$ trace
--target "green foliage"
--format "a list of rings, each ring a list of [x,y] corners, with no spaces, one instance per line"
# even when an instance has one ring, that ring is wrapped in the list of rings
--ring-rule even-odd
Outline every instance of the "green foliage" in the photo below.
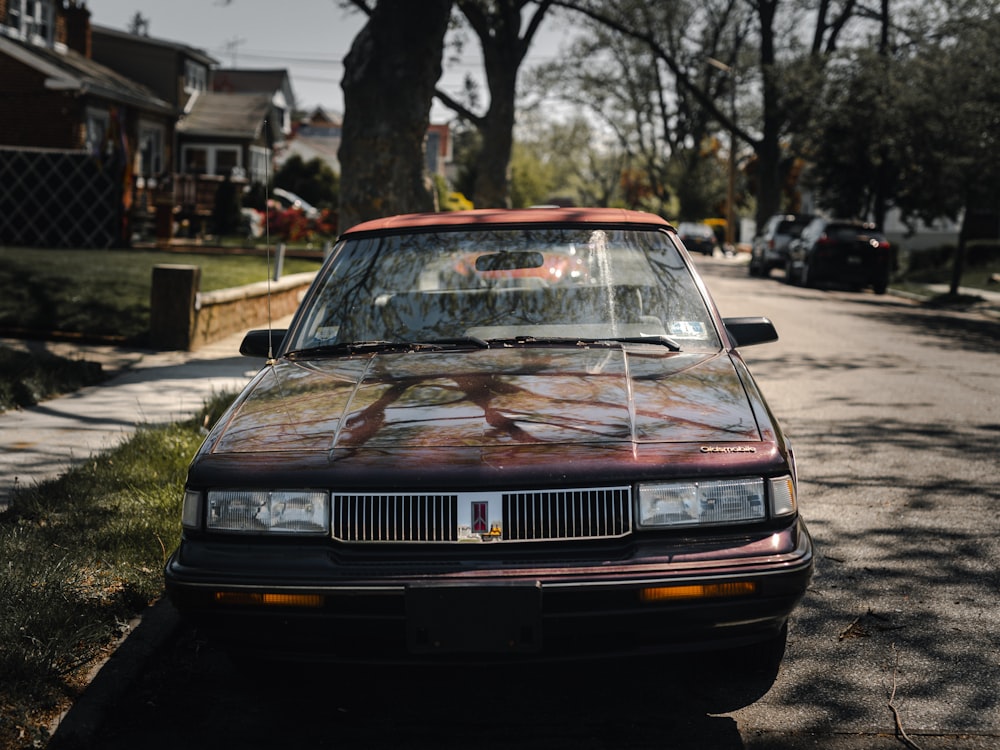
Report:
[[[553,122],[528,116],[523,119],[519,141],[515,145],[511,168],[511,192],[514,207],[554,201],[569,201],[576,205],[607,206],[619,204],[621,199],[621,176],[625,158],[614,146],[602,144],[596,127],[584,118],[577,117],[565,122]]]
[[[511,175],[510,195],[512,208],[520,208],[545,203],[552,194],[554,182],[552,169],[538,158],[530,149],[516,143],[513,149],[510,171]]]
[[[903,264],[905,269],[900,281],[902,287],[919,292],[928,285],[949,284],[952,278],[954,257],[956,249],[954,246],[942,246],[904,253]],[[967,250],[968,255],[959,286],[966,289],[996,290],[996,285],[992,280],[1000,271],[1000,242],[971,242]]]
[[[274,180],[275,186],[291,191],[318,208],[337,209],[339,202],[339,177],[326,162],[318,158],[314,158],[306,162],[297,153],[287,159],[275,175]]]
[[[1000,99],[995,95],[1000,89],[1000,50],[996,43],[1000,28],[1000,11],[994,8],[969,17],[952,19],[896,74],[909,84],[897,103],[900,127],[899,140],[903,169],[896,199],[905,214],[930,219],[944,215],[955,219],[964,209],[997,211],[996,197],[1000,190],[1000,164],[996,157],[1000,147]]]
[[[729,141],[723,147],[717,139],[712,138],[698,148],[679,148],[668,166],[668,178],[673,187],[678,206],[677,219],[685,221],[699,221],[709,217],[726,215],[727,178]]]
[[[450,189],[446,179],[442,176],[438,174],[433,174],[432,179],[436,196],[437,205],[440,210],[444,210],[443,207],[445,205]]]
[[[814,58],[786,71],[786,88],[796,92],[783,97],[796,124],[797,141],[810,164],[807,183],[816,190],[820,206],[837,215],[879,218],[884,206],[894,205],[907,217],[931,222],[944,216],[953,219],[979,211],[997,212],[996,196],[1000,190],[1000,163],[996,158],[1000,128],[1000,50],[995,42],[1000,30],[1000,12],[990,3],[973,0],[952,6],[947,14],[935,15],[932,8],[898,15],[890,42],[881,51],[861,45],[824,60],[825,81],[814,74],[820,68]]]
[[[482,138],[478,130],[458,127],[452,132],[453,144],[453,161],[457,174],[454,180],[454,189],[469,197],[473,196],[476,176],[476,158],[482,146]]]
[[[196,417],[184,423],[139,430],[130,441],[87,462],[58,479],[16,492],[11,506],[0,518],[0,611],[0,675],[0,747],[15,747],[15,741],[45,740],[45,726],[39,719],[51,714],[61,700],[70,695],[80,675],[121,635],[126,623],[162,592],[162,567],[168,554],[178,544],[180,507],[187,464],[203,437],[205,428],[233,398],[232,394],[219,396]]]
[[[898,153],[892,146],[894,132],[898,132],[898,118],[893,112],[893,102],[898,95],[896,83],[889,73],[897,62],[872,50],[861,50],[850,54],[846,59],[831,60],[827,67],[827,79],[822,89],[812,100],[811,125],[801,136],[812,164],[804,181],[816,190],[818,204],[835,216],[867,218],[883,209],[877,204],[889,195],[899,171]]]

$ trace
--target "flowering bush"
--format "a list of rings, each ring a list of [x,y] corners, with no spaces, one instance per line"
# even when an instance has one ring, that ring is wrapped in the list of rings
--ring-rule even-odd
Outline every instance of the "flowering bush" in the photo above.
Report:
[[[294,208],[284,209],[274,201],[270,201],[268,205],[267,220],[271,236],[288,242],[303,241],[312,241],[322,237],[333,237],[337,231],[337,214],[329,210],[323,210],[317,218],[311,219],[301,210]]]

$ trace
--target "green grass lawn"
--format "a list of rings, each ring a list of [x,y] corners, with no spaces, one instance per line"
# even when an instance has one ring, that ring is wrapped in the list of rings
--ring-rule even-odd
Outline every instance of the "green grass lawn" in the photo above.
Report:
[[[206,255],[147,250],[73,250],[0,248],[0,286],[5,292],[0,298],[0,330],[16,331],[19,336],[43,336],[52,331],[90,337],[116,337],[125,342],[140,343],[149,331],[149,311],[152,268],[160,263],[201,266],[201,291],[217,290],[267,280],[273,272],[274,260],[261,255]],[[285,275],[318,270],[320,259],[286,258],[282,266]]]
[[[0,645],[0,748],[41,747],[47,742],[47,724],[77,695],[83,675],[122,633],[123,626],[163,591],[162,566],[179,541],[181,500],[187,464],[203,438],[206,426],[214,423],[235,396],[220,393],[196,418],[172,425],[143,428],[120,447],[103,453],[55,480],[20,490],[0,518]]]

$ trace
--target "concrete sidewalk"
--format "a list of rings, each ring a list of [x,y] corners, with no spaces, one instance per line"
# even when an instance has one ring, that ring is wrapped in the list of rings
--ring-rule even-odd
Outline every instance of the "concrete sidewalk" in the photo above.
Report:
[[[175,422],[194,415],[213,394],[239,391],[265,362],[241,356],[238,350],[244,334],[240,332],[193,352],[177,351],[164,352],[127,350],[114,347],[4,340],[0,343],[12,349],[44,350],[63,356],[100,362],[113,376],[104,383],[44,402],[34,407],[0,414],[0,513],[7,507],[16,491],[62,475],[66,470],[100,452],[116,447],[140,426]],[[289,318],[276,322],[274,328],[287,328]]]

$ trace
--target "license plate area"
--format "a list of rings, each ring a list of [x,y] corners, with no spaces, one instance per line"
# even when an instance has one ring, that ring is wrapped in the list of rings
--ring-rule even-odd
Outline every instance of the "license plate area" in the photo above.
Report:
[[[541,585],[531,584],[481,586],[475,585],[414,585],[406,590],[407,645],[411,653],[419,654],[480,653],[486,654],[539,652],[542,640]]]

